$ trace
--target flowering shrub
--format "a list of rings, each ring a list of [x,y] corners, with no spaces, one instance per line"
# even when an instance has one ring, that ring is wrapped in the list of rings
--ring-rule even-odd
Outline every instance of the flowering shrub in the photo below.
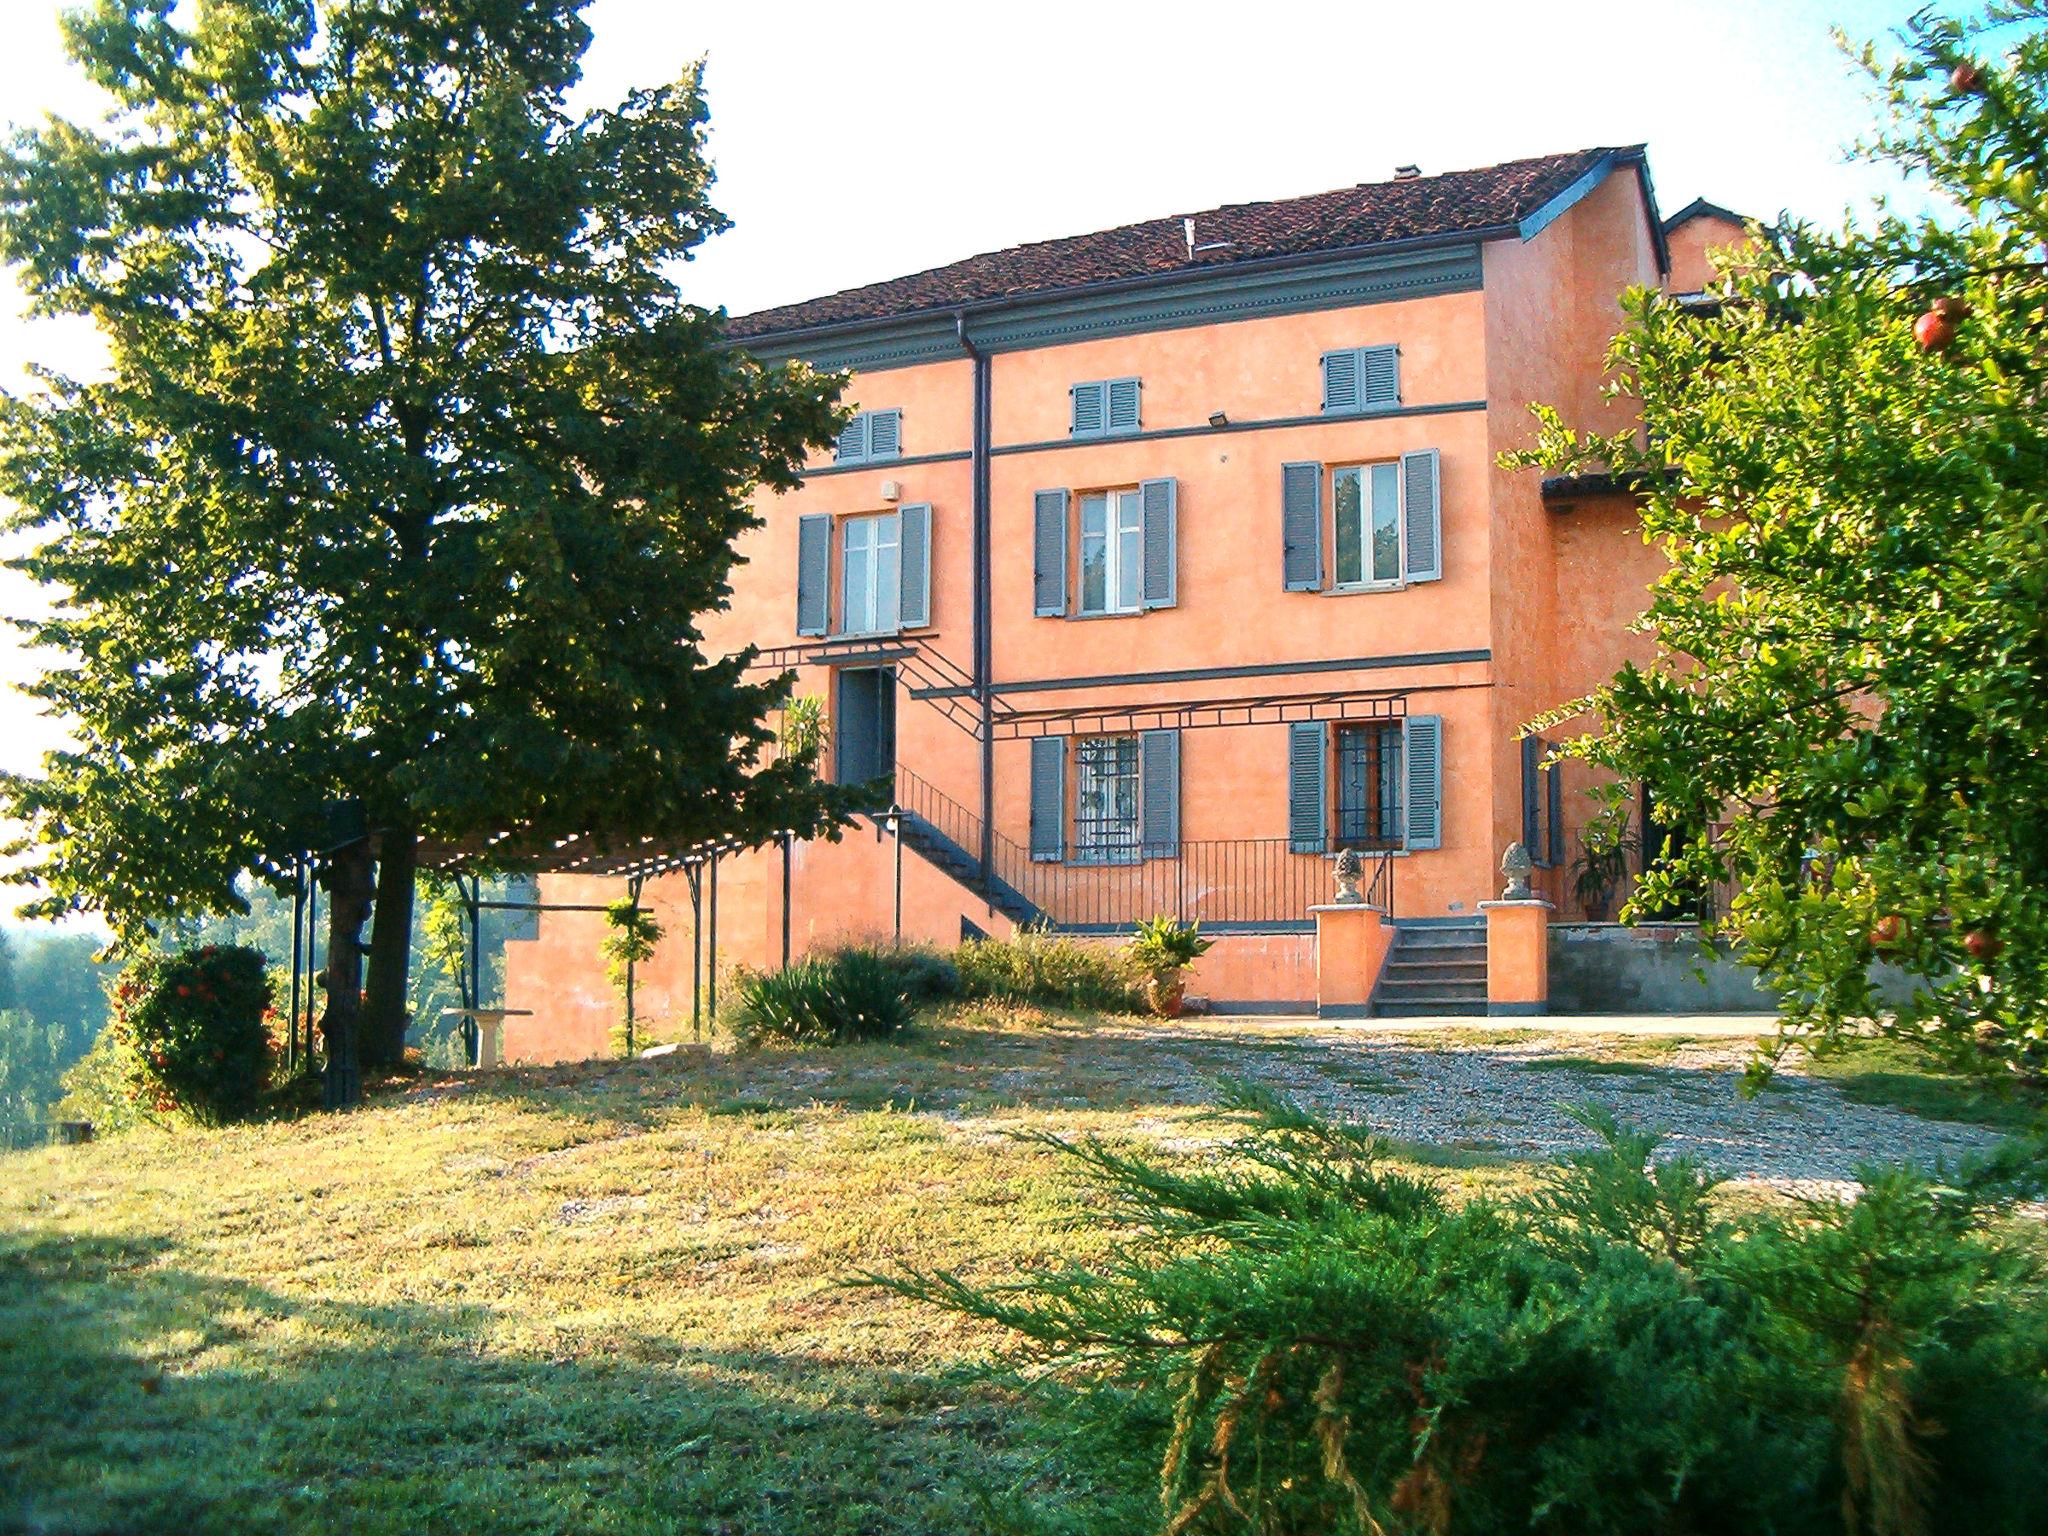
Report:
[[[216,1125],[252,1111],[266,1084],[272,1048],[269,1026],[273,988],[262,952],[246,947],[206,946],[169,955],[143,955],[125,970],[113,990],[113,1012],[109,1027],[124,1069],[127,1097],[151,1118],[181,1115]]]

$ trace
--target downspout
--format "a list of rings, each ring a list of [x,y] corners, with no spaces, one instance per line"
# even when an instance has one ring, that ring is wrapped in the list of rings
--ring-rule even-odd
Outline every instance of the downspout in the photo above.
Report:
[[[973,396],[971,474],[973,587],[971,680],[979,712],[981,845],[978,851],[979,879],[985,896],[994,888],[994,759],[992,729],[992,552],[991,485],[992,379],[990,358],[968,336],[965,310],[955,311],[956,338],[973,364]]]

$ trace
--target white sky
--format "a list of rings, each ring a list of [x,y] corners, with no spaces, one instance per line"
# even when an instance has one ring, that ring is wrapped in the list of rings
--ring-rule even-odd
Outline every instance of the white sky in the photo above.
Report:
[[[1786,209],[1824,220],[1890,186],[1883,172],[1845,162],[1844,147],[1872,121],[1864,90],[1828,37],[1834,23],[1861,37],[1883,36],[1913,8],[1909,0],[1471,0],[1456,6],[1383,3],[1133,4],[1112,0],[828,6],[791,0],[692,6],[667,0],[593,0],[585,98],[593,104],[672,77],[685,61],[708,54],[718,204],[736,225],[683,275],[690,298],[738,313],[930,267],[975,252],[1232,202],[1301,194],[1387,176],[1404,161],[1433,172],[1594,145],[1644,141],[1666,213],[1700,196],[1764,218]],[[0,0],[0,119],[25,124],[46,112],[91,116],[94,96],[62,55],[52,0]],[[90,335],[67,323],[25,321],[12,279],[0,275],[0,388],[22,389],[27,361],[85,370],[97,352]],[[26,699],[0,688],[0,769],[27,771],[61,734]],[[0,573],[0,615],[32,613],[39,595],[13,573]],[[36,662],[10,635],[0,635],[0,684],[30,676]]]

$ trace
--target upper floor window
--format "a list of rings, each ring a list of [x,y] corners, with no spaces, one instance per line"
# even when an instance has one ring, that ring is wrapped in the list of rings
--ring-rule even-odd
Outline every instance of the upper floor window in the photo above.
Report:
[[[1136,488],[1085,494],[1080,499],[1080,612],[1084,615],[1137,612],[1141,606],[1142,550],[1142,515],[1140,493]]]
[[[797,634],[808,636],[881,634],[931,625],[932,507],[922,503],[903,506],[895,511],[838,518],[826,513],[804,514],[798,520],[797,572]]]
[[[1145,609],[1173,607],[1177,600],[1177,480],[1144,480],[1133,488],[1080,492],[1052,488],[1035,493],[1033,515],[1033,613],[1040,616],[1132,614]],[[1080,593],[1074,594],[1071,558],[1078,532]]]
[[[1077,438],[1137,432],[1140,427],[1140,380],[1134,377],[1074,384],[1070,389],[1072,412],[1070,433]]]
[[[1399,348],[1390,344],[1330,351],[1322,357],[1324,414],[1335,414],[1390,409],[1400,404]]]
[[[1281,530],[1284,587],[1289,591],[1366,590],[1442,578],[1441,460],[1437,449],[1404,453],[1396,461],[1330,468],[1313,461],[1282,465]],[[1324,483],[1330,484],[1330,509],[1325,511]],[[1334,550],[1335,561],[1326,561],[1325,550]]]
[[[902,411],[897,409],[859,412],[841,432],[836,444],[835,463],[854,464],[897,459],[901,453]]]
[[[1339,589],[1398,584],[1403,577],[1400,469],[1395,461],[1337,468],[1333,473],[1335,584]]]
[[[891,632],[898,628],[900,589],[900,526],[896,513],[847,518],[843,527],[843,590],[842,631],[848,634],[873,634]]]

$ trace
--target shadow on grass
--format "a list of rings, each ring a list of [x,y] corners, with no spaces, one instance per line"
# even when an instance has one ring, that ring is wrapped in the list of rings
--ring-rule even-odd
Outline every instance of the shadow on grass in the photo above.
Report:
[[[485,1300],[364,1305],[301,1298],[167,1264],[167,1238],[0,1238],[0,1529],[45,1532],[563,1532],[818,1533],[1065,1532],[1127,1528],[1145,1500],[1120,1502],[1060,1463],[1051,1422],[1037,1406],[962,1374],[924,1375],[811,1357],[695,1351],[670,1338],[611,1337],[574,1358],[534,1358],[493,1348],[495,1315]]]

